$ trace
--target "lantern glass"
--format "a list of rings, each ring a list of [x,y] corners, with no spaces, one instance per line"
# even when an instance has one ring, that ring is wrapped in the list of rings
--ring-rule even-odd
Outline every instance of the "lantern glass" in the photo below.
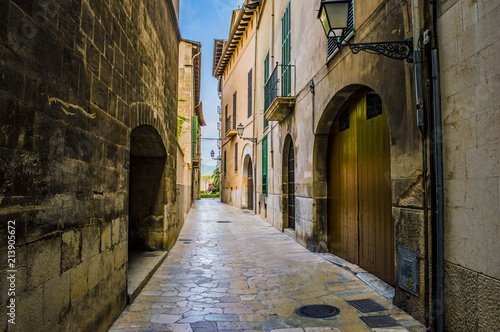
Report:
[[[211,150],[210,154],[212,159],[213,157],[214,159],[215,152],[214,154],[214,150]]]
[[[319,18],[328,37],[341,37],[345,29],[347,29],[348,23],[348,13],[349,9],[350,1],[340,0],[326,0],[322,1],[318,18]]]
[[[243,135],[244,128],[242,124],[240,123],[237,128],[237,132],[239,137],[241,138]]]

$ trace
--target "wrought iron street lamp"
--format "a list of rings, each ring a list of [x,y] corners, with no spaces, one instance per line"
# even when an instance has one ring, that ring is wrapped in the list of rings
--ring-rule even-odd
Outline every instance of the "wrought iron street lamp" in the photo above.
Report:
[[[215,154],[214,150],[211,150],[210,154],[211,158],[217,161],[219,161],[222,159],[219,157],[215,157],[214,158]]]
[[[345,33],[348,27],[349,6],[351,5],[351,1],[345,0],[322,0],[319,11],[318,18],[320,20],[327,37],[334,39],[338,49],[341,50],[343,46],[348,46],[354,54],[364,51],[369,53],[383,55],[394,59],[405,60],[412,63],[413,47],[412,39],[399,41],[383,42],[361,43],[343,43],[346,37]]]
[[[256,138],[251,138],[243,137],[244,127],[241,122],[237,127],[237,132],[239,137],[244,140],[248,140],[254,143],[256,143]]]

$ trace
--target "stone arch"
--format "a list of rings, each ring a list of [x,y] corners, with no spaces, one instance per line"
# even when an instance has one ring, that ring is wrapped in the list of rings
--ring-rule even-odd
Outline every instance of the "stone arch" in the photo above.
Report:
[[[161,136],[152,125],[141,125],[132,130],[130,144],[129,202],[129,251],[167,250],[166,217],[166,182],[167,152]]]
[[[255,177],[253,164],[252,153],[252,144],[246,144],[242,152],[241,164],[242,188],[241,204],[243,209],[247,209],[254,210],[254,177]]]
[[[284,140],[283,146],[282,159],[282,227],[282,231],[287,228],[295,229],[295,225],[290,225],[289,222],[290,212],[289,208],[291,205],[289,193],[290,193],[289,182],[289,165],[290,151],[292,150],[296,156],[296,153],[293,139],[291,134],[287,134]],[[295,192],[295,188],[293,188],[293,192]],[[293,201],[293,207],[295,204]]]
[[[391,149],[390,118],[382,96],[367,86],[351,85],[339,91],[328,104],[318,124],[314,147],[314,194],[316,208],[315,215],[317,219],[317,233],[320,240],[321,250],[331,251],[379,276],[388,282],[393,284],[394,266],[390,263],[383,266],[382,261],[393,262],[394,223],[391,213]],[[380,105],[376,116],[369,116],[371,107],[366,105]],[[349,125],[342,129],[343,117]]]
[[[350,84],[341,89],[330,99],[317,123],[315,130],[315,134],[313,152],[313,181],[315,185],[313,187],[313,194],[315,210],[313,214],[313,223],[316,227],[314,232],[317,236],[316,250],[324,252],[328,252],[327,214],[328,207],[327,200],[327,175],[329,135],[333,124],[346,102],[357,94],[362,94],[375,90],[370,87],[362,84]],[[385,101],[384,96],[381,97]]]

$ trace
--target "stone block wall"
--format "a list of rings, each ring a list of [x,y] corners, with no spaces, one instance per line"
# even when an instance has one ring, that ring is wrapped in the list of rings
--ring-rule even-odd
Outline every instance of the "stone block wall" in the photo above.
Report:
[[[498,55],[500,51],[500,3],[496,1],[447,0],[439,2],[438,22],[440,42],[440,57],[442,92],[445,216],[445,326],[447,330],[469,330],[490,331],[499,326],[500,309],[498,305],[492,305],[500,296],[500,232],[499,221],[500,197],[500,103],[497,95],[500,84],[500,64]]]
[[[46,331],[69,330],[106,331],[126,305],[126,294],[128,210],[128,188],[131,130],[142,125],[152,126],[160,136],[166,152],[164,183],[166,246],[172,246],[178,233],[175,199],[177,73],[179,33],[175,11],[170,0],[110,1],[84,0],[6,0],[0,2],[0,222],[1,252],[6,253],[7,221],[16,221],[16,325],[7,325],[2,318],[0,328],[10,331]],[[0,312],[5,317],[7,300],[6,260],[2,259],[0,267],[1,281]]]

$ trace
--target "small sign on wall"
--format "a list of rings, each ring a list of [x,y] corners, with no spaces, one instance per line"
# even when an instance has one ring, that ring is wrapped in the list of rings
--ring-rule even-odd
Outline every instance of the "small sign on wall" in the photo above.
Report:
[[[418,252],[405,248],[401,246],[398,246],[398,286],[414,295],[419,296],[419,267]]]

